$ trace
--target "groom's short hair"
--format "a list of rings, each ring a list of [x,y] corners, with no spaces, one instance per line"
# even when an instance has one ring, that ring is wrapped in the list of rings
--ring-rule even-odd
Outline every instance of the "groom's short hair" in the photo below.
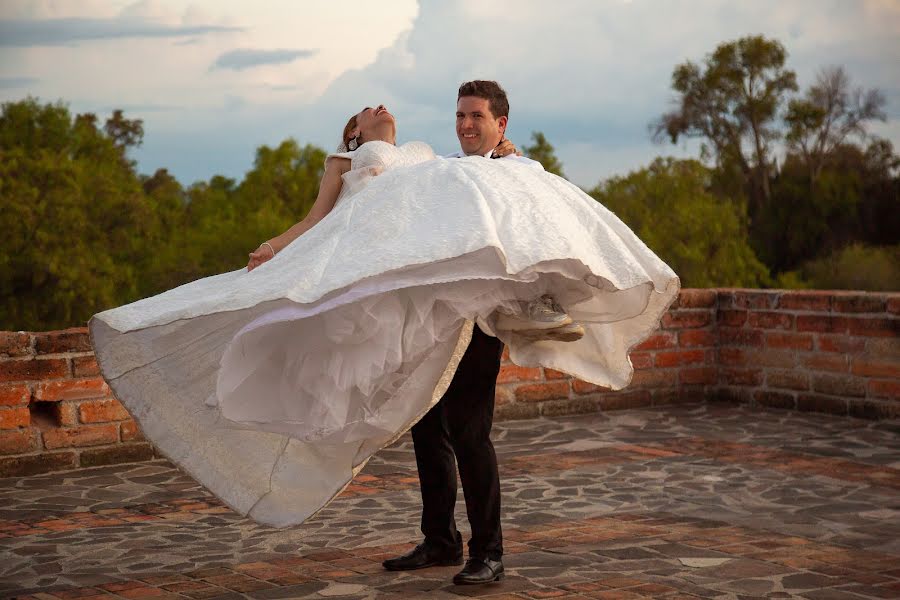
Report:
[[[509,112],[509,104],[505,90],[495,81],[485,80],[473,80],[462,84],[459,88],[458,99],[463,97],[472,96],[488,100],[491,112],[495,118],[504,117],[508,118]]]

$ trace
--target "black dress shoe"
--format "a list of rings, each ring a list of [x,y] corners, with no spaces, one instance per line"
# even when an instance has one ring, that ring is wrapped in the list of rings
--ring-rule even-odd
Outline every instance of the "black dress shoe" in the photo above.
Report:
[[[397,558],[388,559],[382,562],[384,568],[391,571],[412,570],[425,568],[433,566],[453,566],[462,564],[463,555],[462,548],[448,550],[443,548],[438,548],[426,543],[418,544],[411,552]]]
[[[488,583],[501,580],[504,575],[504,568],[501,560],[494,560],[487,558],[469,558],[463,570],[453,577],[453,583],[457,585],[468,585]]]

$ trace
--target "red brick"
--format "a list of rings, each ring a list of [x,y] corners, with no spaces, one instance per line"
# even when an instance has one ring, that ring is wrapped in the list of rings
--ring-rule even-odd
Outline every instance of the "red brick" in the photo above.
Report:
[[[132,441],[142,441],[146,439],[135,421],[129,419],[120,423],[121,441],[125,442]]]
[[[689,385],[692,384],[716,384],[719,370],[715,367],[696,367],[694,368],[685,368],[679,371],[679,380],[681,384]]]
[[[27,407],[14,407],[12,408],[0,408],[0,429],[15,429],[21,427],[27,427],[31,424],[30,413]]]
[[[71,400],[102,397],[109,393],[109,388],[101,377],[88,379],[56,381],[39,384],[36,388],[34,395],[35,399],[48,401]]]
[[[106,448],[91,449],[82,451],[79,457],[80,467],[86,467],[123,463],[130,462],[136,462],[149,460],[153,458],[153,448],[148,444],[124,444]]]
[[[717,300],[717,291],[713,289],[681,289],[676,303],[678,308],[704,308],[715,307]]]
[[[756,327],[766,329],[781,329],[788,330],[793,329],[793,316],[782,312],[768,311],[752,312],[749,314],[748,323],[751,327]]]
[[[520,401],[530,402],[547,400],[551,399],[568,398],[570,389],[569,382],[565,381],[532,384],[518,386],[515,391],[516,399]]]
[[[635,350],[653,350],[676,347],[677,343],[675,334],[670,332],[658,332],[650,337],[645,341],[634,347]]]
[[[762,346],[764,343],[764,332],[760,330],[744,329],[736,329],[723,327],[718,329],[718,338],[719,344],[726,345],[731,344],[745,346]]]
[[[549,368],[544,368],[544,378],[548,380],[559,379],[566,379],[570,377],[569,375],[561,371]]]
[[[766,373],[766,385],[770,387],[805,391],[809,389],[809,378],[807,374],[803,372],[795,370],[771,370]]]
[[[106,399],[104,400],[92,400],[81,402],[79,406],[79,418],[82,423],[94,423],[124,420],[130,418],[128,411],[115,399]]]
[[[793,409],[795,406],[795,399],[792,394],[766,390],[757,390],[753,395],[754,400],[760,405],[772,408]]]
[[[494,418],[496,421],[505,420],[513,420],[538,418],[541,414],[542,403],[530,403],[513,402],[500,405],[495,404]]]
[[[733,293],[733,306],[737,308],[760,309],[767,309],[773,307],[777,299],[777,294],[772,292],[767,292],[756,290],[735,290]]]
[[[707,310],[693,310],[687,311],[678,310],[668,312],[663,315],[662,322],[663,327],[667,329],[678,329],[699,328],[704,327],[710,324],[712,320],[712,313]]]
[[[716,345],[716,337],[713,331],[707,330],[685,330],[678,333],[679,345],[683,347],[710,347]]]
[[[779,309],[790,310],[825,312],[829,311],[831,307],[832,292],[812,291],[810,292],[784,292],[780,297],[777,305]]]
[[[501,356],[501,362],[505,362],[509,361],[509,347],[504,345]]]
[[[37,437],[35,428],[27,428],[25,429],[5,430],[0,432],[0,454],[22,454],[31,452],[37,449]]]
[[[808,394],[800,394],[797,399],[797,409],[803,411],[821,412],[839,415],[848,415],[848,401],[843,398],[836,398],[832,397]]]
[[[633,368],[637,370],[652,368],[653,364],[653,358],[651,354],[646,352],[633,352],[630,354],[630,358]]]
[[[657,406],[679,404],[692,404],[702,401],[704,394],[695,388],[687,387],[679,387],[677,388],[667,388],[652,390],[653,401],[651,406]]]
[[[879,398],[895,399],[900,399],[900,381],[894,380],[872,380],[868,382],[868,391],[870,395]]]
[[[705,363],[705,350],[681,350],[677,351],[658,352],[655,356],[655,366],[662,368],[669,367],[692,364],[701,364]]]
[[[76,467],[76,454],[72,452],[56,452],[52,453],[43,453],[35,455],[13,456],[6,458],[0,458],[0,477],[16,477],[39,474],[59,470],[70,469]]]
[[[63,330],[39,333],[34,333],[34,345],[36,354],[54,354],[76,352],[90,352],[91,350],[89,335],[86,327],[79,327]]]
[[[853,338],[842,335],[830,335],[820,334],[816,336],[817,342],[817,350],[823,352],[850,353],[859,353],[865,350],[866,342],[865,338]]]
[[[599,408],[595,397],[577,397],[569,399],[548,400],[539,404],[540,405],[531,404],[531,406],[540,406],[540,415],[548,417],[560,416],[578,414],[585,414],[597,412]]]
[[[784,348],[804,350],[812,350],[813,346],[813,338],[812,334],[802,333],[780,332],[767,332],[765,338],[767,346],[775,348]]]
[[[626,392],[619,392],[603,395],[598,401],[601,410],[614,410],[642,408],[651,406],[652,402],[652,398],[650,392],[646,391],[630,391]]]
[[[572,379],[572,388],[576,394],[583,394],[594,393],[604,391],[609,391],[609,387],[600,386],[578,379]]]
[[[886,311],[892,314],[900,314],[900,295],[892,295],[888,297],[886,304]]]
[[[118,432],[116,424],[103,424],[99,425],[87,425],[78,427],[53,429],[42,432],[44,444],[47,449],[53,449],[65,447],[81,447],[114,443],[118,442]]]
[[[801,365],[807,368],[820,371],[844,373],[849,371],[848,367],[849,363],[846,356],[834,354],[813,354],[801,357]]]
[[[852,358],[851,367],[851,373],[863,376],[893,378],[900,379],[900,359],[889,360],[862,356]]]
[[[817,374],[812,377],[812,387],[813,391],[836,396],[854,396],[861,397],[866,395],[866,386],[864,380],[850,377],[846,375]]]
[[[15,357],[25,356],[31,354],[31,339],[28,333],[20,332],[0,331],[0,356]]]
[[[851,335],[856,335],[870,337],[895,337],[900,336],[900,319],[884,318],[855,318],[849,320],[849,330]]]
[[[745,310],[721,309],[717,312],[717,322],[722,325],[730,327],[742,327],[747,320],[749,311]]]
[[[849,403],[849,414],[854,417],[879,420],[886,419],[895,419],[900,418],[900,403],[888,401],[886,402],[867,400],[851,400]]]
[[[834,295],[832,302],[832,307],[835,312],[850,313],[879,313],[884,312],[886,297],[879,295],[859,293],[849,294],[839,294]]]
[[[495,406],[497,406],[510,403],[515,401],[514,389],[514,385],[504,385],[495,387]]]
[[[894,357],[900,360],[900,336],[893,338],[876,338],[862,339],[856,338],[857,341],[863,342],[868,354],[886,357]]]
[[[799,331],[806,331],[826,333],[847,333],[850,320],[846,317],[841,317],[825,315],[798,315],[796,321],[796,329]]]
[[[58,426],[74,426],[78,424],[76,403],[67,401],[63,402],[54,402],[55,414]]]
[[[31,396],[31,392],[28,386],[24,384],[0,384],[0,406],[14,406],[27,405]]]
[[[763,380],[763,373],[761,369],[722,368],[721,373],[724,382],[728,384],[739,385],[743,385],[760,386]]]
[[[87,377],[100,375],[100,369],[95,356],[91,355],[92,356],[78,356],[72,358],[73,376],[76,377]]]
[[[744,349],[738,348],[726,348],[728,347],[718,349],[718,363],[729,366],[743,366],[747,364],[747,360]]]
[[[635,371],[631,384],[632,387],[647,388],[655,388],[676,386],[678,382],[678,371],[675,369],[648,369],[650,370]]]
[[[521,367],[513,364],[501,366],[497,379],[497,383],[508,383],[531,380],[540,380],[542,376],[542,372],[541,368]]]
[[[745,358],[750,366],[770,367],[781,368],[790,368],[795,366],[796,362],[795,352],[788,350],[764,349],[747,349],[745,352]]]
[[[68,375],[68,365],[66,359],[54,358],[52,359],[38,359],[10,360],[0,362],[0,382],[22,381],[51,379],[64,377]]]

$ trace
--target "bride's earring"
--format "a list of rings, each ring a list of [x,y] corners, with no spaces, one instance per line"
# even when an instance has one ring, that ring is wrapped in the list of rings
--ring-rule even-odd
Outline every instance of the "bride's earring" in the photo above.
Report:
[[[358,136],[353,138],[348,142],[348,150],[350,151],[354,151],[359,147],[358,140]]]

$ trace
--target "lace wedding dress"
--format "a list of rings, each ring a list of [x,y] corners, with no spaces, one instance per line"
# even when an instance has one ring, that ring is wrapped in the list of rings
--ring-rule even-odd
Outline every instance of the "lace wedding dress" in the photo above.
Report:
[[[344,156],[352,158],[338,202],[327,217],[253,272],[241,269],[192,282],[159,295],[95,315],[89,326],[102,374],[148,438],[163,453],[236,511],[266,525],[285,526],[303,522],[338,494],[376,451],[394,440],[416,422],[442,396],[471,337],[473,322],[510,345],[510,359],[518,365],[551,367],[614,390],[627,386],[633,374],[627,351],[650,335],[679,290],[679,279],[618,218],[570,182],[514,160],[491,160],[480,157],[438,159],[426,143],[412,142],[399,147],[373,141]],[[585,337],[574,343],[531,340],[492,329],[495,309],[509,309],[549,292],[585,330]]]

